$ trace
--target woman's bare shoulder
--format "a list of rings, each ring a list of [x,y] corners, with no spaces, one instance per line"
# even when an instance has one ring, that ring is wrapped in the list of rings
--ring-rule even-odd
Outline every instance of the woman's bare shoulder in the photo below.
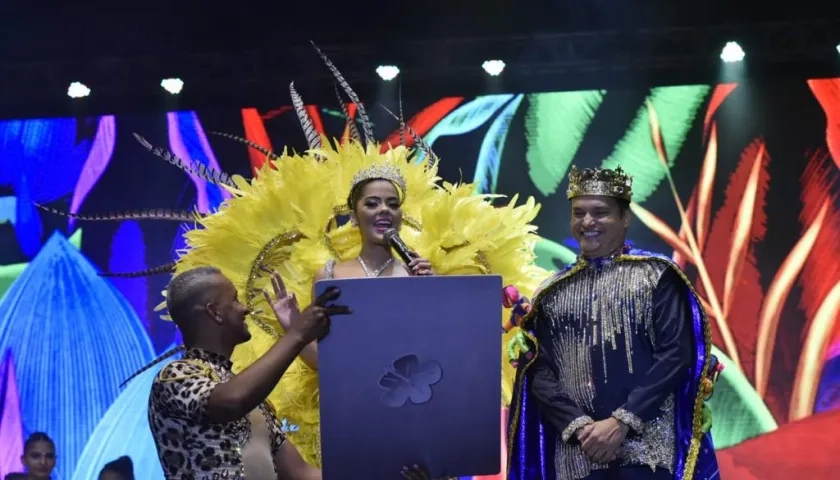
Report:
[[[358,262],[354,259],[350,259],[352,260],[347,260],[334,263],[334,274],[333,278],[351,278],[358,277],[360,268]]]

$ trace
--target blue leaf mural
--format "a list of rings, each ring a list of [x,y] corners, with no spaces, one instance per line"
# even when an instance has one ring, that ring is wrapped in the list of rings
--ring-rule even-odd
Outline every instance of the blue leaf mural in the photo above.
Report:
[[[80,456],[72,480],[85,480],[96,478],[100,469],[107,463],[123,455],[130,456],[133,462],[135,478],[147,480],[162,480],[164,477],[148,423],[148,400],[153,380],[158,373],[168,362],[161,362],[135,378],[127,385],[107,411],[96,427]],[[167,351],[176,346],[171,344]],[[179,358],[180,354],[171,358]]]
[[[17,220],[15,227],[22,250],[30,258],[37,252],[42,236],[39,214],[30,202],[48,203],[69,195],[73,192],[91,148],[91,139],[94,135],[92,126],[96,126],[96,119],[54,118],[4,121],[0,123],[0,186],[10,186],[18,198],[17,207]],[[21,219],[21,213],[26,215],[26,219]]]
[[[500,114],[492,123],[482,143],[477,162],[475,176],[473,181],[477,184],[477,193],[486,194],[495,193],[500,165],[510,123],[524,97],[520,94],[514,97],[512,101],[506,105]]]
[[[114,235],[111,244],[111,249],[108,270],[114,272],[120,272],[139,271],[148,268],[146,260],[146,247],[144,242],[143,233],[137,221],[123,221],[120,225]],[[148,282],[147,276],[138,278],[114,278],[110,281],[119,290],[132,306],[137,315],[148,329],[150,319],[147,318]]]
[[[39,213],[34,203],[36,201],[33,197],[28,178],[24,173],[19,178],[16,190],[17,196],[15,226],[15,233],[20,247],[22,251],[27,258],[31,258],[37,254],[41,244],[41,239],[43,234],[42,223]]]
[[[11,351],[16,361],[24,431],[44,431],[49,433],[59,446],[60,461],[53,477],[58,480],[66,479],[75,468],[77,459],[99,420],[118,395],[118,387],[123,380],[154,357],[153,348],[140,321],[127,301],[110,282],[99,276],[88,260],[59,233],[54,233],[10,288],[0,303],[0,351]]]

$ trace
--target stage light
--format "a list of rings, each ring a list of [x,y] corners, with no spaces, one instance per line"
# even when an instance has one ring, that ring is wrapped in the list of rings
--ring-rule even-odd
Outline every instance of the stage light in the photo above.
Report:
[[[837,52],[840,54],[840,45],[839,43],[836,47]]]
[[[177,78],[168,78],[162,80],[160,86],[165,90],[171,94],[176,95],[180,93],[183,89],[184,83],[181,79]]]
[[[492,76],[497,76],[501,74],[505,67],[505,63],[501,60],[488,60],[482,63],[482,67],[486,73]]]
[[[737,42],[731,41],[726,43],[720,55],[721,60],[727,63],[741,62],[745,57],[745,53],[741,47]]]
[[[79,82],[72,82],[69,87],[67,93],[69,97],[74,98],[79,98],[86,97],[90,94],[91,90],[85,85]]]
[[[390,81],[394,79],[400,72],[399,68],[395,66],[391,65],[381,65],[376,68],[376,72],[382,80],[386,81]]]

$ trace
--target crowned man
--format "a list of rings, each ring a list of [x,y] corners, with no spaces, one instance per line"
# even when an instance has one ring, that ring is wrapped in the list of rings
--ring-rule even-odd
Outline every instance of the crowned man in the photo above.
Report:
[[[712,392],[718,362],[712,357],[709,324],[698,298],[683,272],[667,257],[629,247],[625,242],[631,219],[632,178],[619,169],[579,169],[571,167],[567,196],[571,203],[571,232],[581,248],[577,261],[543,283],[534,295],[531,312],[522,320],[521,333],[527,345],[519,359],[510,418],[509,480],[619,479],[624,480],[707,480],[719,478],[710,432],[710,418],[705,403]]]

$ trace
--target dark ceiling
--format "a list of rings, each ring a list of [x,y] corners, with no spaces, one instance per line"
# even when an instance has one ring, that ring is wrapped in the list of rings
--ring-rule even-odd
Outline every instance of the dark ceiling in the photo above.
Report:
[[[210,0],[151,0],[136,2],[92,0],[72,2],[7,0],[0,4],[0,26],[4,39],[0,44],[5,62],[73,57],[151,55],[181,52],[233,51],[257,47],[265,49],[313,40],[321,44],[385,42],[406,39],[518,34],[687,25],[719,24],[826,17],[838,13],[838,2],[756,2],[750,1],[622,0],[475,0],[357,1],[353,2],[261,1],[244,0],[214,3]]]
[[[442,78],[432,81],[412,73],[409,65],[400,81],[429,96],[484,93],[483,71],[460,76],[443,57],[458,57],[456,63],[473,65],[475,57],[529,58],[527,50],[503,47],[516,43],[507,36],[551,33],[612,31],[623,38],[642,29],[752,24],[775,21],[840,18],[840,2],[804,0],[779,3],[747,1],[625,0],[465,0],[367,1],[343,2],[242,0],[214,3],[210,0],[150,0],[135,2],[84,0],[74,2],[2,0],[0,8],[0,116],[65,115],[79,106],[68,102],[65,85],[80,79],[97,92],[85,100],[86,108],[99,112],[140,108],[159,108],[163,98],[155,83],[165,76],[178,76],[191,86],[179,97],[182,106],[226,102],[236,106],[285,101],[287,94],[276,87],[294,78],[302,89],[331,96],[333,91],[312,78],[327,73],[309,45],[310,40],[324,47],[345,73],[360,72],[351,81],[362,94],[376,94],[379,81],[372,72],[378,63],[393,62],[402,68],[414,62],[415,70],[435,70]],[[592,80],[624,82],[628,75],[576,70],[541,74],[545,82],[539,86],[533,75],[512,68],[503,89],[518,91],[593,87]],[[710,70],[690,57],[691,44],[654,35],[645,49],[664,47],[685,58],[682,65],[671,68],[678,75],[667,81],[661,71],[630,75],[631,82],[715,82],[715,78],[690,76],[691,72]],[[643,65],[636,53],[614,52],[610,45],[593,54],[584,41],[583,49],[562,45],[532,53],[531,65],[539,65],[548,56],[573,50],[575,58],[600,58],[602,66],[614,69],[613,55]],[[406,40],[434,40],[445,55],[406,46]],[[469,47],[463,42],[441,45],[440,38],[483,38]],[[833,69],[837,64],[830,45],[825,56]],[[290,55],[289,48],[306,49],[305,54]],[[195,60],[198,52],[215,54]],[[798,26],[795,38],[809,28]],[[786,71],[805,71],[787,65]],[[713,53],[706,59],[718,64]],[[522,82],[510,83],[516,74]],[[835,38],[833,32],[820,38]],[[827,41],[818,40],[819,48]]]

